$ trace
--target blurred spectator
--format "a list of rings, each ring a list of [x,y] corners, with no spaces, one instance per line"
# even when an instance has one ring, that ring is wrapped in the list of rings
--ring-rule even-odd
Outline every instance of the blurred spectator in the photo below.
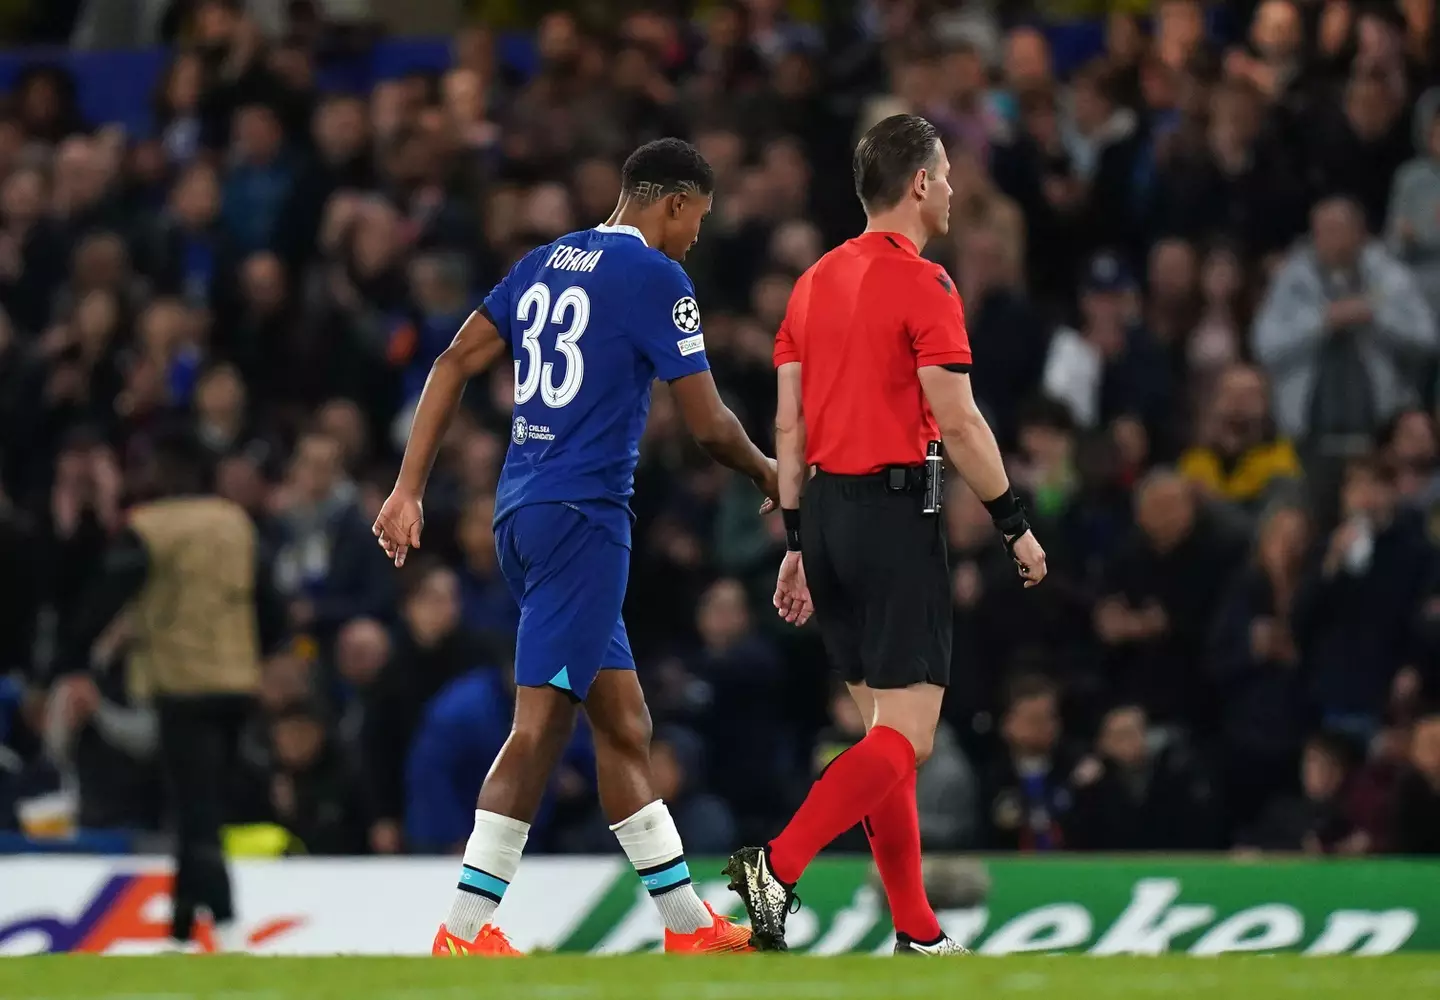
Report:
[[[200,52],[182,51],[171,61],[157,87],[154,103],[155,123],[168,160],[173,164],[188,165],[200,153],[202,140],[201,103],[204,92],[206,67]]]
[[[0,210],[4,223],[0,233],[0,301],[22,335],[28,338],[39,335],[50,318],[51,296],[64,277],[67,263],[68,248],[60,227],[48,211],[49,183],[43,170],[20,167],[5,178],[0,188]]]
[[[1240,239],[1256,255],[1282,251],[1300,228],[1304,204],[1287,169],[1287,152],[1263,131],[1265,118],[1262,93],[1243,78],[1220,83],[1210,99],[1209,122],[1204,134],[1204,147],[1179,151],[1163,174],[1163,199],[1166,229],[1195,241],[1222,235]],[[1265,6],[1280,3],[1284,0],[1271,0]]]
[[[1391,250],[1413,270],[1417,282],[1433,314],[1440,315],[1440,117],[1436,113],[1440,108],[1440,94],[1431,94],[1417,104],[1413,129],[1416,149],[1422,154],[1404,165],[1395,176],[1385,230]]]
[[[1104,648],[1104,663],[1115,692],[1145,709],[1158,723],[1177,722],[1208,729],[1215,704],[1200,663],[1204,642],[1225,587],[1242,553],[1243,539],[1234,537],[1211,510],[1198,503],[1190,485],[1176,472],[1161,470],[1149,474],[1135,489],[1136,533],[1112,555],[1105,569],[1102,596],[1095,609],[1095,629]]]
[[[515,634],[519,618],[519,608],[508,584],[499,571],[492,526],[495,504],[492,496],[481,496],[474,499],[461,515],[457,537],[463,561],[460,576],[463,620],[468,628],[493,635],[502,644]]]
[[[289,600],[291,627],[310,631],[327,639],[340,624],[355,617],[385,617],[394,595],[390,566],[371,537],[370,526],[358,509],[355,484],[345,476],[340,443],[330,436],[314,430],[300,437],[286,482],[281,486],[273,505],[280,537],[276,560],[277,588]]]
[[[1014,262],[1008,260],[1001,236],[995,227],[984,225],[964,232],[960,239],[959,287],[966,306],[967,324],[974,361],[973,385],[976,396],[987,412],[995,415],[992,425],[1000,441],[1007,446],[1014,442],[1016,428],[1013,419],[1021,404],[1039,389],[1050,330],[1015,282]]]
[[[1398,510],[1392,471],[1375,459],[1353,460],[1346,468],[1340,500],[1341,521],[1325,544],[1323,560],[1302,582],[1295,598],[1293,625],[1313,701],[1326,726],[1366,740],[1375,733],[1389,700],[1392,686],[1413,652],[1411,627],[1434,566],[1434,553],[1415,517]]]
[[[1184,69],[1205,43],[1206,33],[1203,6],[1196,0],[1161,0],[1156,7],[1156,19],[1154,28],[1156,53],[1164,64],[1174,70]]]
[[[656,734],[651,746],[651,765],[655,792],[670,808],[683,842],[698,854],[722,855],[739,842],[736,823],[724,799],[706,790],[705,776],[707,772],[704,744],[699,735],[680,727],[663,727]]]
[[[786,728],[782,707],[785,676],[772,643],[756,631],[744,587],[734,579],[720,579],[702,594],[696,614],[696,628],[701,646],[682,660],[678,672],[668,671],[663,681],[670,694],[661,696],[665,704],[713,746],[728,745],[725,755],[708,760],[708,785],[737,806],[741,823],[786,808],[796,775],[793,762],[797,751]],[[735,732],[747,733],[740,745],[728,746]]]
[[[1301,475],[1300,462],[1290,441],[1276,435],[1269,411],[1268,387],[1261,372],[1248,365],[1237,364],[1225,370],[1217,379],[1208,414],[1203,419],[1198,443],[1181,456],[1178,467],[1184,476],[1197,484],[1208,494],[1254,510],[1283,485],[1294,485]]]
[[[1307,740],[1302,757],[1300,795],[1272,801],[1254,828],[1239,835],[1238,842],[1243,846],[1275,851],[1295,852],[1302,851],[1308,854],[1366,854],[1372,849],[1368,835],[1356,827],[1346,809],[1346,790],[1353,764],[1353,751],[1344,738],[1323,734]]]
[[[416,852],[453,853],[461,850],[473,824],[475,805],[481,784],[508,736],[512,701],[499,670],[492,666],[463,674],[441,688],[428,703],[411,742],[405,764],[404,834],[407,847]]]
[[[1152,433],[1164,423],[1164,413],[1170,388],[1170,370],[1166,358],[1147,331],[1140,326],[1133,279],[1120,257],[1104,252],[1090,261],[1081,296],[1081,329],[1062,328],[1054,333],[1045,362],[1043,383],[1046,393],[1066,404],[1080,426],[1092,428],[1122,416],[1138,416]]]
[[[344,755],[317,707],[300,705],[285,709],[270,720],[270,737],[273,761],[269,782],[269,800],[274,821],[290,832],[309,854],[350,854],[363,852],[366,844],[359,784],[350,759]]]
[[[1111,710],[1103,719],[1093,755],[1082,760],[1074,772],[1074,805],[1066,826],[1068,846],[1075,849],[1119,852],[1212,849],[1219,841],[1214,815],[1214,790],[1183,742],[1157,740],[1150,732],[1144,710],[1136,706],[1124,706]]]
[[[228,232],[220,223],[221,196],[218,174],[209,164],[197,163],[187,168],[176,183],[166,212],[159,218],[149,239],[150,249],[142,257],[142,267],[160,291],[177,296],[195,306],[214,306],[227,304],[226,296],[231,290],[227,285],[237,264]]]
[[[1409,271],[1377,242],[1367,240],[1359,207],[1347,198],[1332,198],[1319,203],[1311,214],[1311,239],[1288,254],[1257,316],[1254,334],[1255,356],[1269,372],[1274,389],[1276,423],[1285,436],[1308,443],[1326,457],[1350,454],[1393,412],[1416,398],[1415,365],[1433,360],[1439,348],[1435,317],[1420,294]]]
[[[231,156],[234,162],[229,171],[224,193],[224,215],[227,229],[234,239],[237,251],[242,254],[277,249],[285,206],[295,180],[295,171],[286,158],[283,147],[284,137],[280,123],[273,109],[255,103],[242,108],[237,112]]]
[[[1416,855],[1440,855],[1440,715],[1432,714],[1418,721],[1414,729],[1410,751],[1410,767],[1402,777],[1396,792],[1392,847],[1396,853]]]
[[[1232,831],[1252,822],[1265,802],[1292,786],[1300,747],[1308,724],[1305,684],[1295,630],[1296,597],[1301,584],[1311,540],[1311,524],[1305,512],[1297,507],[1280,505],[1261,514],[1253,558],[1230,585],[1216,620],[1211,664],[1220,711],[1221,769]]]
[[[38,141],[54,144],[85,128],[78,109],[75,82],[68,72],[57,66],[38,65],[26,68],[15,80],[12,87],[17,114],[26,134]]]
[[[1428,515],[1440,499],[1440,481],[1436,480],[1440,467],[1440,442],[1433,417],[1421,408],[1408,408],[1397,413],[1376,436],[1382,459],[1394,471],[1397,495],[1403,506],[1419,510]]]
[[[1372,849],[1386,851],[1393,850],[1393,825],[1397,791],[1401,780],[1408,770],[1413,739],[1411,726],[1391,721],[1372,740],[1367,761],[1357,769],[1350,787],[1348,810],[1358,827],[1369,839]]]
[[[1000,728],[1004,747],[982,776],[980,800],[983,848],[1043,853],[1067,847],[1069,814],[1074,801],[1070,780],[1075,761],[1060,746],[1061,728],[1057,690],[1046,678],[1020,677],[1011,684]]]
[[[1202,263],[1200,279],[1201,310],[1199,319],[1185,347],[1185,359],[1191,371],[1191,392],[1202,399],[1207,394],[1214,376],[1240,358],[1252,317],[1253,306],[1243,265],[1233,246],[1218,242],[1210,248]]]
[[[421,560],[407,567],[406,588],[401,600],[401,620],[392,647],[392,656],[366,693],[364,723],[364,771],[368,786],[368,808],[371,821],[369,844],[372,852],[395,853],[402,849],[405,815],[405,781],[414,742],[430,702],[452,681],[479,667],[496,668],[498,660],[473,633],[461,628],[459,586],[455,573],[441,564]],[[473,802],[485,769],[464,775],[474,783],[467,811],[473,815]],[[465,687],[454,690],[455,698],[473,707],[476,689]],[[465,717],[437,707],[433,710],[446,719]],[[484,735],[475,727],[467,725],[473,737]],[[504,729],[497,737],[503,743]]]

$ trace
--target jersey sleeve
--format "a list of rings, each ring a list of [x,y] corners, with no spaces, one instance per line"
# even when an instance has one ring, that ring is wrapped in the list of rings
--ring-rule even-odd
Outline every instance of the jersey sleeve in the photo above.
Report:
[[[658,379],[671,381],[709,369],[699,311],[690,279],[678,265],[663,265],[652,267],[632,308],[630,328],[638,350],[652,365]]]
[[[970,366],[972,357],[961,301],[953,283],[940,267],[936,266],[920,273],[909,297],[909,311],[907,325],[916,359],[916,367],[955,365]]]
[[[800,361],[800,355],[790,330],[790,322],[788,315],[782,323],[777,333],[773,353],[773,366],[778,369],[785,364]]]
[[[507,274],[487,295],[480,310],[496,327],[506,344],[513,344],[511,328],[514,322],[516,301],[521,295],[537,268],[538,263],[550,249],[548,245],[532,250],[513,266]]]
[[[777,333],[773,354],[773,365],[777,369],[785,364],[802,361],[799,348],[795,341],[794,332],[796,320],[797,303],[803,295],[807,294],[811,271],[807,271],[797,281],[788,302],[785,316]]]

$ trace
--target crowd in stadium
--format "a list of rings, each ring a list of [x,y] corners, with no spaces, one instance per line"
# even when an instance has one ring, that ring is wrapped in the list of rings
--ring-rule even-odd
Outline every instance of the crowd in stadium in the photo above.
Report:
[[[538,23],[536,73],[515,73],[483,26],[458,35],[449,72],[384,78],[367,93],[318,92],[314,37],[265,37],[234,3],[190,3],[145,136],[83,120],[67,73],[37,64],[0,104],[0,812],[11,830],[28,800],[63,789],[83,829],[157,830],[163,825],[151,711],[126,697],[124,628],[102,638],[91,673],[56,676],[53,652],[127,507],[127,476],[157,431],[188,425],[212,455],[215,489],[253,512],[273,560],[292,640],[267,664],[228,818],[283,826],[309,853],[451,852],[470,832],[476,790],[508,731],[516,605],[495,567],[492,490],[509,441],[510,365],[472,386],[428,494],[424,547],[397,573],[370,537],[428,367],[493,283],[529,248],[608,217],[617,197],[620,161],[638,143],[671,133],[692,139],[716,168],[716,207],[689,259],[716,381],[755,439],[768,448],[774,411],[773,339],[795,276],[864,224],[849,171],[857,134],[896,110],[927,115],[947,136],[954,188],[951,239],[926,251],[953,273],[967,309],[975,386],[1050,555],[1050,580],[1023,591],[979,501],[960,486],[946,505],[953,569],[955,681],[919,793],[927,849],[1245,850],[1440,853],[1440,666],[1440,440],[1434,415],[1440,356],[1440,107],[1432,4],[1271,1],[1230,7],[1236,37],[1217,37],[1196,0],[1161,0],[1148,19],[1112,14],[1103,52],[1059,77],[1045,31],[954,4],[874,0],[822,24],[789,20],[774,0],[716,4],[692,21],[655,4],[597,26],[556,11]],[[656,780],[693,855],[771,836],[821,767],[864,732],[812,633],[779,623],[768,602],[785,539],[778,518],[759,519],[755,489],[702,458],[658,385],[632,503],[637,520],[627,621],[654,718]],[[531,839],[540,850],[609,852],[580,730]]]

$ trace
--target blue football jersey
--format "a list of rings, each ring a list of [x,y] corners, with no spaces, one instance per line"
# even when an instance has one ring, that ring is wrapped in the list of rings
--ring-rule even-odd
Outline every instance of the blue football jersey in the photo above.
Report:
[[[670,381],[708,369],[699,314],[691,281],[679,264],[646,244],[639,230],[626,226],[602,226],[568,235],[523,257],[485,299],[485,308],[511,349],[515,368],[515,401],[510,444],[497,489],[495,521],[530,503],[599,501],[622,516],[624,541],[629,542],[628,506],[654,379]]]

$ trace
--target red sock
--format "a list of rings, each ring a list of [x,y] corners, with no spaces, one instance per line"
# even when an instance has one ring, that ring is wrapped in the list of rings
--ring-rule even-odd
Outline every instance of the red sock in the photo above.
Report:
[[[922,855],[916,795],[916,771],[912,771],[893,788],[888,797],[867,815],[864,825],[889,903],[895,928],[915,941],[929,943],[941,938],[942,931],[928,900],[923,881]]]
[[[812,859],[832,841],[858,823],[889,795],[895,784],[916,770],[915,754],[911,743],[896,730],[877,725],[860,742],[836,758],[813,785],[806,799],[785,829],[770,843],[770,866],[775,875],[784,882],[795,884]]]

